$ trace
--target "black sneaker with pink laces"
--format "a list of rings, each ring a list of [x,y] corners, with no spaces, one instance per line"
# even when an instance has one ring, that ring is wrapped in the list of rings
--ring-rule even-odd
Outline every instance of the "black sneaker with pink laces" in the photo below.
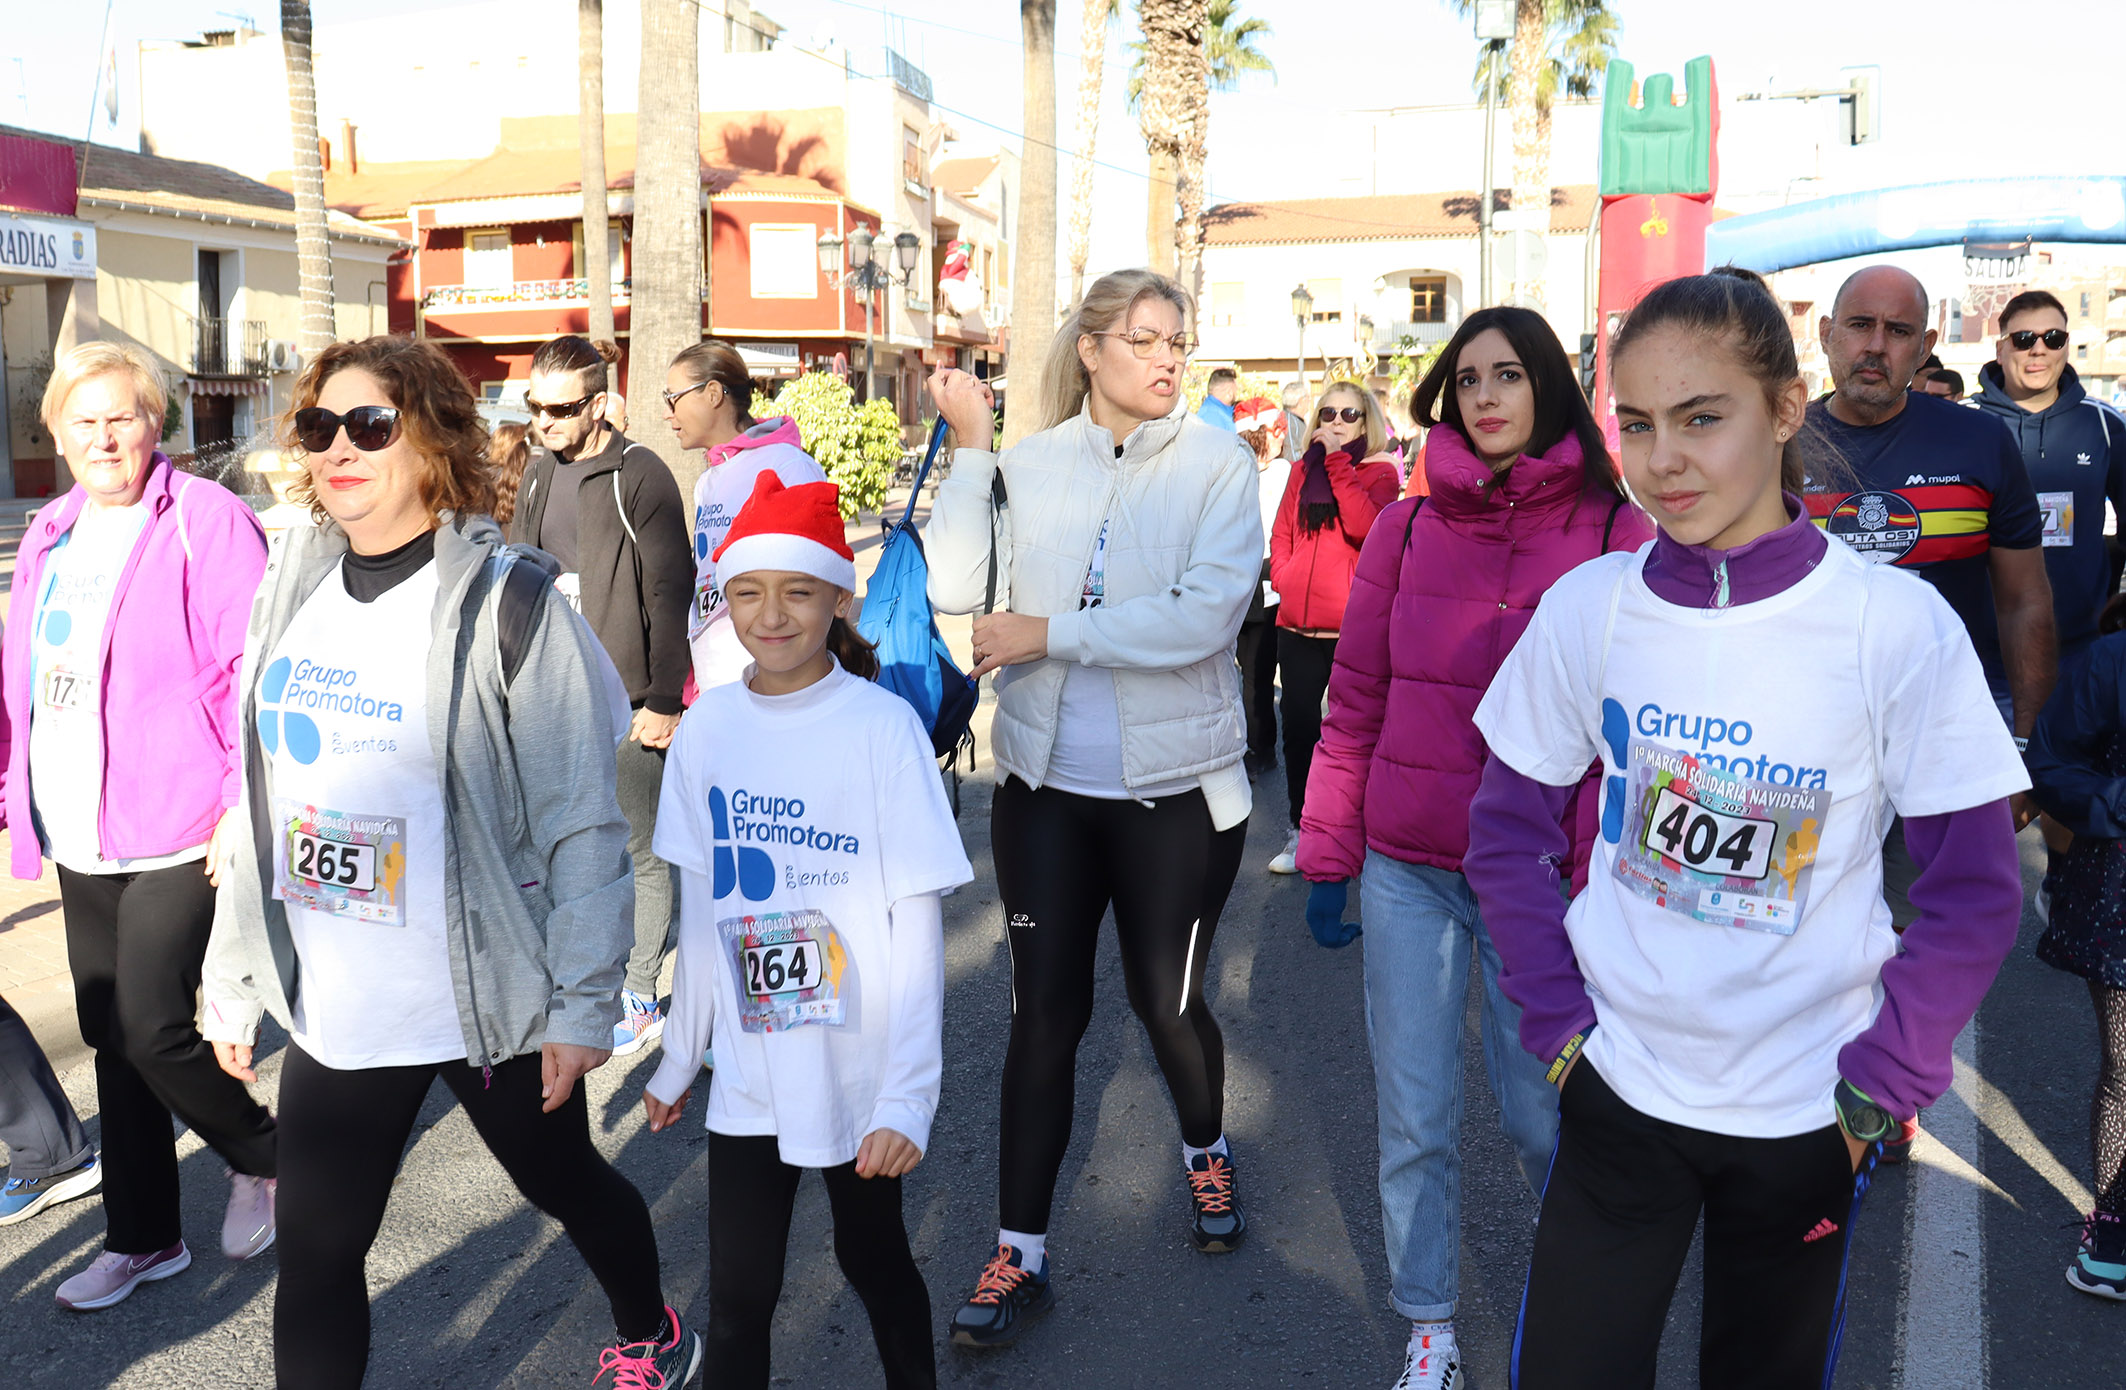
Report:
[[[1022,1251],[1002,1243],[981,1271],[975,1291],[954,1316],[951,1332],[953,1344],[965,1347],[987,1348],[1008,1345],[1017,1339],[1029,1324],[1053,1308],[1055,1300],[1044,1255],[1037,1270],[1026,1268]]]
[[[1206,1253],[1224,1253],[1237,1249],[1245,1237],[1246,1221],[1238,1202],[1234,1168],[1229,1154],[1205,1152],[1191,1159],[1186,1172],[1192,1205],[1192,1217],[1189,1233],[1191,1242],[1198,1251]]]
[[[700,1335],[685,1328],[675,1310],[668,1306],[664,1310],[665,1321],[655,1339],[639,1342],[620,1342],[601,1353],[598,1372],[592,1383],[592,1390],[680,1390],[691,1383],[702,1368],[703,1344]]]

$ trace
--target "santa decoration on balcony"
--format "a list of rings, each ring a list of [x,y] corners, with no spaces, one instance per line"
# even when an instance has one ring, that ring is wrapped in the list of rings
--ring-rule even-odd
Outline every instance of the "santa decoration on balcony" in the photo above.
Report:
[[[939,297],[947,312],[963,319],[979,315],[985,299],[984,288],[973,268],[974,247],[971,242],[961,239],[953,242],[947,252],[939,279]]]

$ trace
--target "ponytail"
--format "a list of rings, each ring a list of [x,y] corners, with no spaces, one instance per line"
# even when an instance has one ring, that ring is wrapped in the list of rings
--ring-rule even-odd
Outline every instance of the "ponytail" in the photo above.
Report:
[[[836,616],[832,621],[826,640],[826,646],[844,670],[865,680],[877,680],[880,669],[876,654],[875,644],[863,637],[846,618]]]

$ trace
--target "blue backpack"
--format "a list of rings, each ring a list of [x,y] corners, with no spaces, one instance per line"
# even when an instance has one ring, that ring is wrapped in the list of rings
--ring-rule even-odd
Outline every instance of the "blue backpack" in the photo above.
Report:
[[[937,626],[927,593],[928,565],[912,515],[947,428],[941,418],[935,423],[903,517],[888,528],[876,567],[864,594],[856,630],[876,646],[879,668],[878,683],[911,703],[929,733],[937,757],[955,757],[963,742],[971,744],[969,727],[979,699],[978,687],[958,667]],[[992,546],[985,613],[994,607],[997,558]],[[1000,501],[1001,477],[991,491]]]

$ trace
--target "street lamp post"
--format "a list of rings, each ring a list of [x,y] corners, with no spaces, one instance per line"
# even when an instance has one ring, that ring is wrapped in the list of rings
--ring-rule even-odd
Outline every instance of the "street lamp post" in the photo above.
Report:
[[[1305,384],[1304,345],[1306,327],[1311,315],[1313,296],[1303,281],[1293,289],[1291,296],[1291,306],[1298,328],[1298,353],[1296,362],[1299,381],[1303,389]]]
[[[1479,193],[1480,306],[1492,304],[1493,270],[1492,228],[1494,195],[1493,174],[1495,115],[1499,68],[1506,42],[1514,36],[1515,10],[1514,0],[1481,0],[1475,7],[1475,35],[1486,47],[1485,117],[1481,185]]]
[[[899,274],[878,262],[875,256],[876,235],[867,227],[859,225],[850,235],[846,244],[847,270],[842,269],[844,243],[830,231],[817,241],[819,267],[832,286],[854,289],[863,296],[866,342],[864,399],[868,401],[875,395],[875,350],[873,297],[891,285],[910,283],[921,247],[921,238],[911,230],[898,233],[892,240]]]

